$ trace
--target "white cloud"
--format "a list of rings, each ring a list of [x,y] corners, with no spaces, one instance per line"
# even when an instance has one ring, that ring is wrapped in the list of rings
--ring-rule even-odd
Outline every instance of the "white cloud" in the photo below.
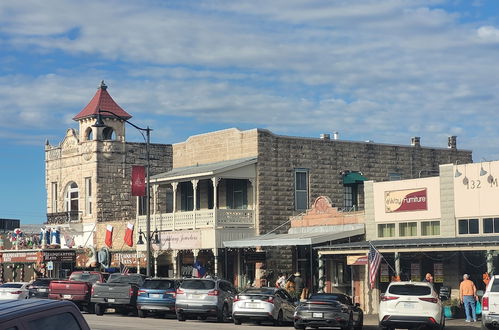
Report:
[[[499,42],[499,29],[496,28],[492,26],[482,26],[477,30],[477,34],[480,39],[484,41],[493,42]]]

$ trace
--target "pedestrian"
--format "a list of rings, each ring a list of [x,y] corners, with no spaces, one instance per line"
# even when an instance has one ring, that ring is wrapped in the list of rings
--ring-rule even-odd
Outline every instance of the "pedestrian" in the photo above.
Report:
[[[293,277],[293,275],[290,275],[287,279],[285,285],[285,289],[290,295],[294,296],[295,292],[295,285]]]
[[[473,282],[469,278],[469,274],[463,274],[463,280],[460,284],[460,300],[462,304],[464,304],[465,311],[466,315],[466,322],[477,322],[476,314],[475,303],[478,299],[478,296],[476,294],[476,288]]]
[[[285,288],[287,274],[281,273],[281,271],[278,275],[278,278],[275,284],[277,288]]]
[[[424,278],[423,282],[433,283],[433,277],[431,273],[427,273],[425,276],[425,280]]]
[[[298,272],[297,271],[294,275],[294,279],[296,295],[297,298],[300,299],[304,286],[304,282],[302,278],[301,279],[301,274]]]

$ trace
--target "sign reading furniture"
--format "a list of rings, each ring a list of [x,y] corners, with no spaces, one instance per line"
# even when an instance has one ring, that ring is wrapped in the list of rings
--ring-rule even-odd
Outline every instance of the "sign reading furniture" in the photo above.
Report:
[[[417,189],[410,189],[391,191],[385,191],[385,197],[384,195],[385,205],[385,212],[388,213],[414,211],[427,210],[428,208],[427,204],[428,200],[427,195],[427,188],[419,188]]]

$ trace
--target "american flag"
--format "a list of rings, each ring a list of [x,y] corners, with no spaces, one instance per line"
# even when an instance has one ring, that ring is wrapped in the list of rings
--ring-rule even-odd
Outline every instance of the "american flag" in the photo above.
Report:
[[[381,255],[371,244],[368,255],[369,275],[369,280],[371,289],[374,289],[376,282],[377,276],[381,261]]]

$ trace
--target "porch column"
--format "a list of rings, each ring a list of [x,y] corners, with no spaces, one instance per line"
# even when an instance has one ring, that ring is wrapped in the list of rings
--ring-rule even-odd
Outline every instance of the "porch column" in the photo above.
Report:
[[[173,209],[172,207],[173,213],[173,217],[172,230],[175,231],[175,224],[176,206],[176,200],[177,192],[178,182],[172,182],[173,196]]]
[[[196,212],[195,212],[197,209],[197,188],[199,180],[195,179],[191,180],[191,181],[193,188],[193,228],[196,229]]]
[[[324,256],[319,250],[318,261],[318,289],[318,293],[324,293],[325,284],[324,267]]]
[[[178,273],[178,250],[172,250],[172,254],[173,272],[173,277],[177,278],[180,277]]]
[[[260,234],[259,223],[257,223],[256,218],[256,204],[257,206],[256,199],[256,178],[251,178],[249,179],[248,179],[252,187],[252,191],[253,205],[252,209],[253,211],[253,224],[255,227],[257,235],[259,235]]]
[[[400,254],[399,252],[395,252],[394,254],[395,266],[395,275],[399,280],[400,278],[400,273],[401,275],[400,266]]]
[[[486,253],[487,272],[491,276],[493,276],[495,271],[493,263],[493,251],[489,250],[487,250]]]
[[[217,225],[217,211],[218,207],[217,194],[217,188],[219,183],[221,179],[217,177],[212,177],[214,178],[211,178],[213,186],[213,206],[214,222],[215,228]]]
[[[152,211],[153,215],[155,228],[158,228],[157,219],[157,204],[158,190],[159,186],[156,184],[155,183],[152,187],[153,209]]]
[[[214,259],[214,276],[218,276],[218,256],[219,258],[218,252],[218,248],[214,248],[213,250],[212,248]]]

